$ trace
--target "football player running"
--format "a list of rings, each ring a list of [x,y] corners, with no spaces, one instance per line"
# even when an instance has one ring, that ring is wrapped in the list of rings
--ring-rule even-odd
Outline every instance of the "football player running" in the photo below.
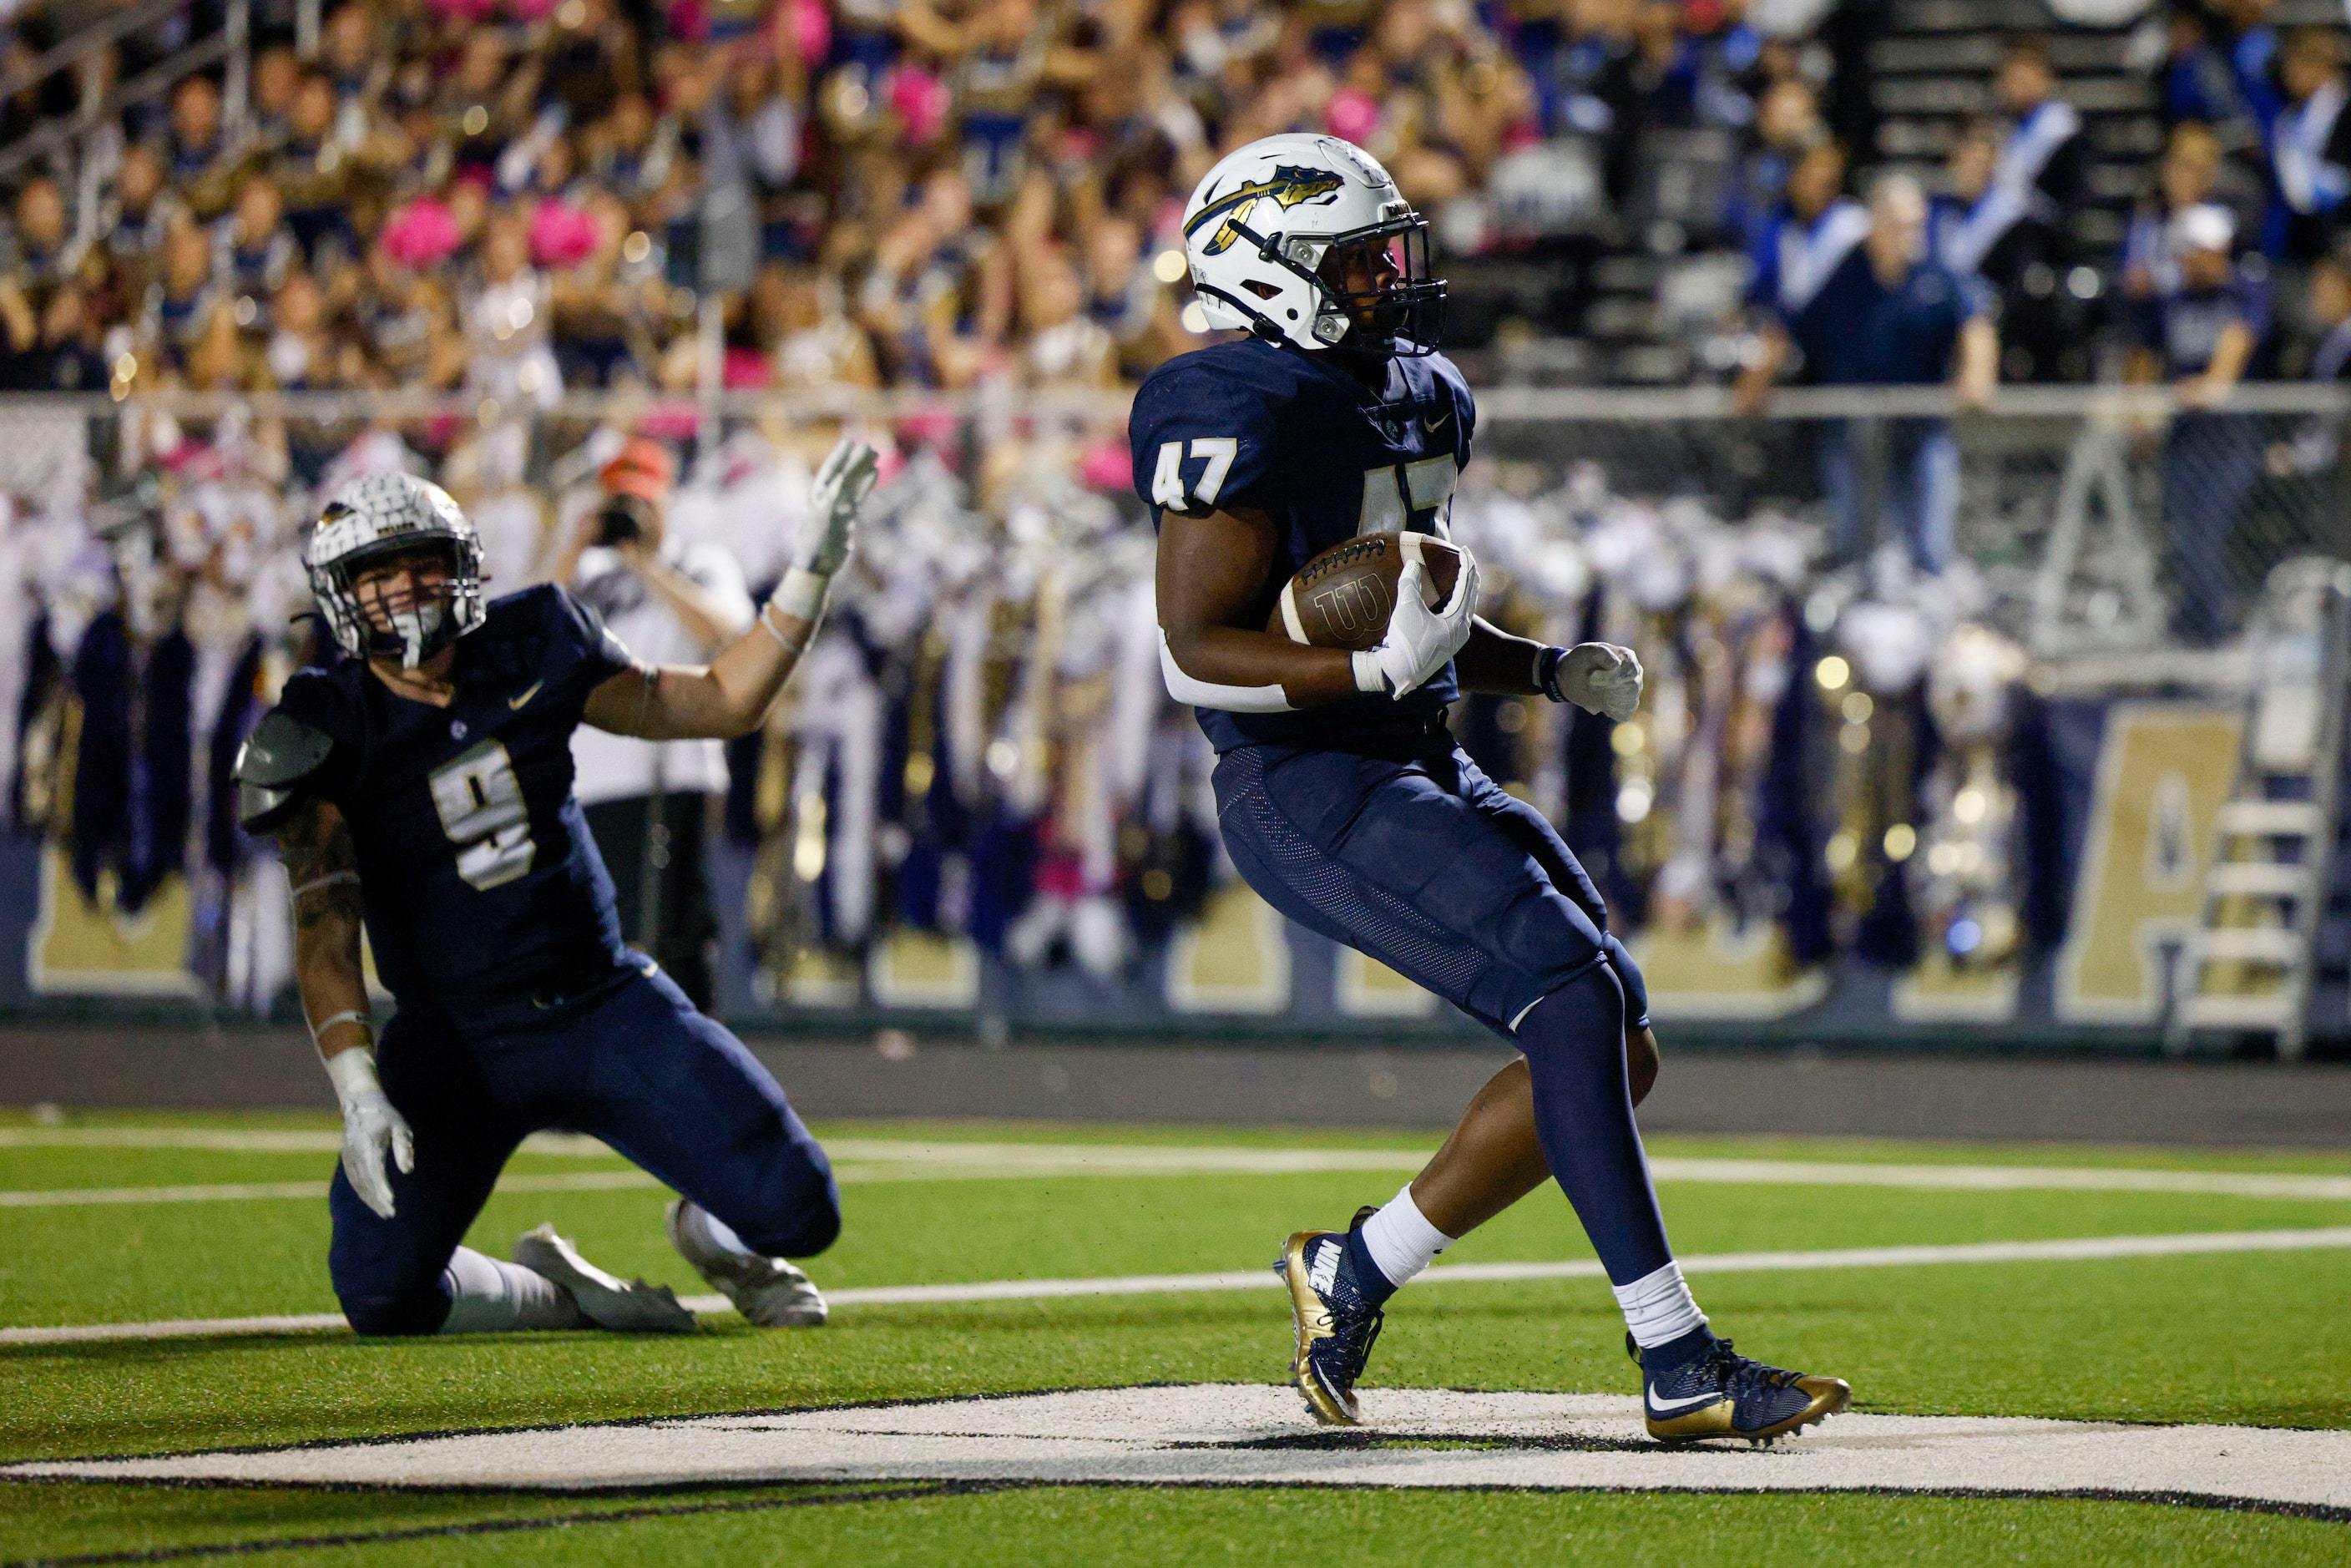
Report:
[[[340,1166],[330,1186],[332,1283],[352,1328],[370,1335],[573,1327],[682,1332],[695,1323],[670,1291],[607,1275],[545,1225],[520,1239],[510,1264],[460,1246],[510,1155],[531,1132],[556,1128],[596,1136],[678,1191],[666,1227],[675,1248],[755,1324],[820,1324],[825,1301],[790,1259],[821,1253],[840,1231],[837,1187],[828,1161],[770,1075],[728,1030],[699,1014],[653,962],[622,946],[611,883],[572,793],[571,732],[580,724],[655,739],[738,737],[759,725],[812,637],[876,468],[872,448],[846,437],[820,467],[791,570],[752,628],[700,668],[640,664],[560,586],[544,585],[485,603],[477,533],[445,491],[402,473],[362,477],[341,487],[314,525],[308,562],[317,604],[341,655],[330,667],[296,673],[237,758],[241,820],[247,831],[277,834],[292,889],[299,996],[346,1120]],[[361,929],[397,1008],[377,1045],[361,965]]]
[[[1375,160],[1332,136],[1285,133],[1244,146],[1208,172],[1186,205],[1183,233],[1195,288],[1211,324],[1249,335],[1171,360],[1144,382],[1130,416],[1135,486],[1155,513],[1163,670],[1171,694],[1194,706],[1219,757],[1213,779],[1224,842],[1243,879],[1288,917],[1376,958],[1477,1018],[1523,1052],[1481,1090],[1440,1152],[1396,1197],[1341,1230],[1293,1234],[1277,1267],[1290,1292],[1296,1328],[1292,1377],[1317,1418],[1356,1421],[1355,1391],[1391,1294],[1450,1243],[1555,1176],[1588,1233],[1621,1302],[1644,1381],[1647,1431],[1664,1440],[1736,1437],[1764,1443],[1845,1408],[1847,1385],[1760,1364],[1712,1334],[1672,1257],[1633,1113],[1656,1067],[1641,980],[1589,879],[1545,819],[1499,789],[1450,738],[1444,712],[1461,689],[1562,700],[1622,721],[1636,711],[1643,676],[1632,651],[1602,643],[1546,648],[1478,620],[1478,570],[1466,559],[1448,601],[1430,609],[1419,564],[1405,565],[1384,642],[1366,652],[1310,646],[1265,629],[1281,586],[1310,558],[1356,535],[1405,528],[1445,536],[1451,494],[1470,449],[1476,410],[1458,370],[1434,350],[1445,285],[1430,275],[1426,225]]]

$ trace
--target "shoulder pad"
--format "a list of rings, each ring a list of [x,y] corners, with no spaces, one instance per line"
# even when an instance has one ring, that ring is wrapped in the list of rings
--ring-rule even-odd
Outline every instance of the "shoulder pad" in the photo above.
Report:
[[[316,773],[326,762],[333,747],[330,736],[277,707],[266,714],[240,747],[232,771],[239,789],[238,813],[240,826],[247,832],[266,832],[282,824],[298,802],[300,783]]]

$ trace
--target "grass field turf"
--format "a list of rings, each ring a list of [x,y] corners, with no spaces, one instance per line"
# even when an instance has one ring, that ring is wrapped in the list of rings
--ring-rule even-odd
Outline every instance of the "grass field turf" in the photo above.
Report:
[[[2351,1527],[2331,1522],[2117,1502],[1902,1498],[1226,1492],[1069,1487],[979,1493],[834,1488],[573,1500],[16,1485],[0,1487],[0,1556],[11,1559],[461,1529],[473,1531],[317,1549],[333,1561],[799,1557],[816,1561],[1213,1561],[1263,1554],[1270,1530],[1287,1554],[1376,1542],[1375,1561],[1655,1560],[1662,1544],[1770,1561],[2346,1561]],[[1287,1353],[1286,1314],[1271,1291],[845,1309],[820,1333],[760,1334],[725,1316],[691,1341],[547,1335],[367,1343],[340,1335],[0,1349],[0,1458],[173,1449],[437,1429],[1134,1382],[1278,1379]],[[2351,1251],[1726,1275],[1697,1281],[1716,1323],[1769,1359],[1849,1377],[1865,1410],[2351,1427]],[[814,1270],[827,1286],[1218,1270],[1261,1265],[1293,1227],[1335,1223],[1403,1178],[1385,1172],[911,1180],[852,1184],[847,1235]],[[298,1198],[0,1210],[0,1326],[327,1311],[324,1206]],[[2351,1203],[2123,1192],[1997,1192],[1667,1183],[1662,1196],[1683,1253],[2346,1225]],[[1371,1380],[1394,1385],[1631,1391],[1614,1303],[1596,1280],[1416,1288],[1396,1303]],[[318,1179],[330,1154],[0,1146],[0,1190]],[[1658,1154],[2351,1173],[2351,1158],[2157,1151],[1656,1139]],[[521,1228],[551,1218],[606,1267],[701,1289],[659,1239],[660,1191],[500,1194],[472,1240],[502,1254]],[[863,1125],[829,1135],[1189,1145],[1414,1149],[1426,1138],[1230,1130]],[[1585,1256],[1563,1202],[1541,1194],[1448,1254],[1447,1262]],[[315,1118],[134,1118],[135,1124],[331,1129]],[[517,1171],[617,1170],[619,1161],[525,1155]]]

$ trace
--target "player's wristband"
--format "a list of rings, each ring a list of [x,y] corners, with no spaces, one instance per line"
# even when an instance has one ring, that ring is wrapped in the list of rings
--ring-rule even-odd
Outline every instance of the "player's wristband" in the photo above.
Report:
[[[340,1103],[347,1103],[362,1095],[381,1092],[372,1049],[353,1047],[322,1057],[325,1069]],[[355,1013],[344,1013],[326,1020],[329,1025],[361,1016]]]
[[[1534,657],[1532,680],[1539,692],[1553,704],[1569,701],[1558,685],[1558,675],[1567,653],[1568,649],[1558,647],[1545,647],[1538,650]]]
[[[817,621],[823,612],[831,577],[795,566],[789,570],[768,601],[771,607],[810,622]]]
[[[1371,651],[1357,651],[1353,653],[1351,660],[1354,681],[1358,690],[1366,694],[1387,695],[1388,687],[1384,676],[1379,668]]]

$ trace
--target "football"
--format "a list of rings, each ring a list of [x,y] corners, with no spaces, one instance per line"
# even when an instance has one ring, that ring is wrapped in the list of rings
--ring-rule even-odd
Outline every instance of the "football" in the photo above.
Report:
[[[1425,567],[1424,599],[1432,610],[1448,601],[1458,580],[1461,552],[1446,541],[1416,532],[1386,532],[1352,538],[1312,558],[1286,582],[1266,629],[1313,646],[1362,650],[1376,647],[1384,637],[1403,569],[1409,560],[1418,559]]]

